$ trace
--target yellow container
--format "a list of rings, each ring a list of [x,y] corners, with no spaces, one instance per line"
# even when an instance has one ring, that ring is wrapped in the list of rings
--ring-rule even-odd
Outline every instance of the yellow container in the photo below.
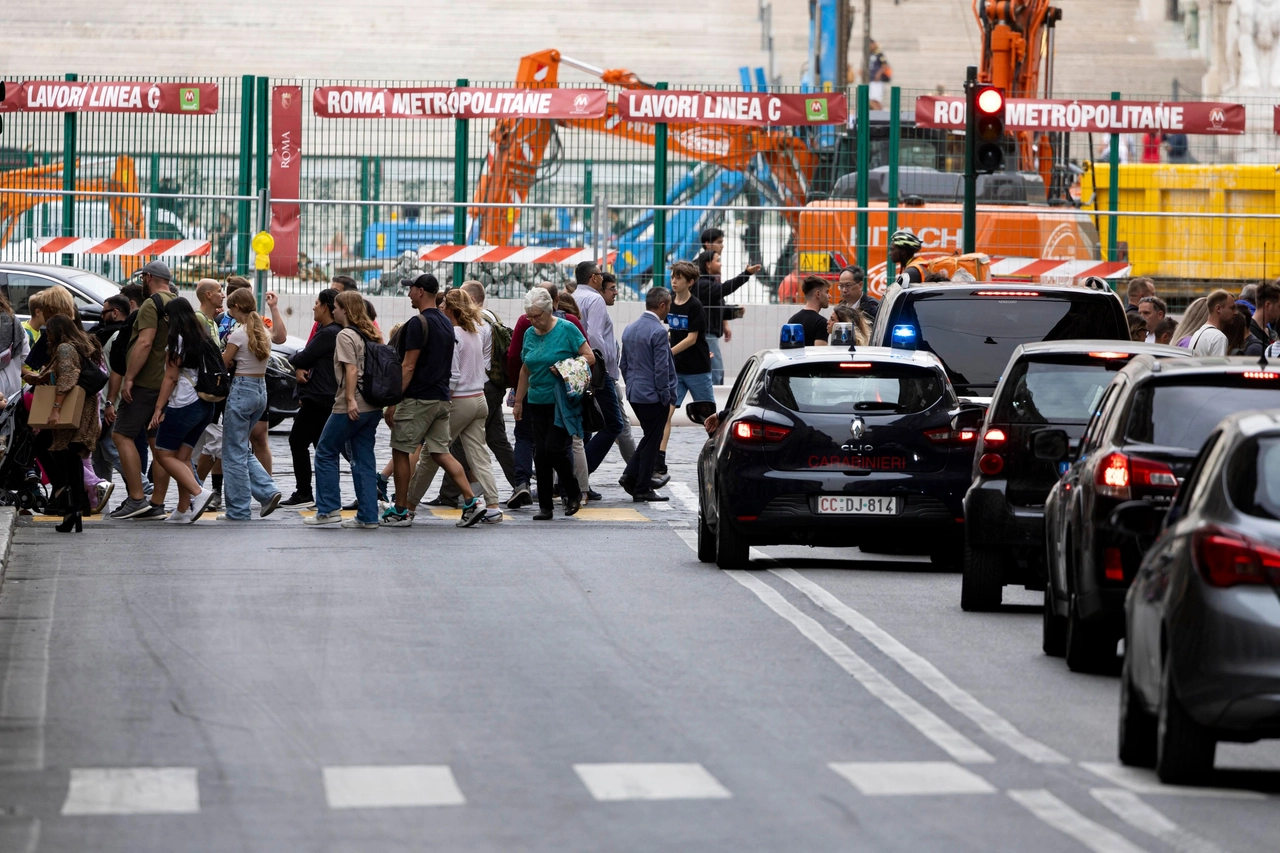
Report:
[[[1117,217],[1117,244],[1132,266],[1132,275],[1168,279],[1217,280],[1225,283],[1269,279],[1280,275],[1280,218],[1235,219],[1206,216],[1179,216],[1186,213],[1225,213],[1280,214],[1280,169],[1271,165],[1208,165],[1122,164],[1119,169],[1119,211],[1161,212],[1161,216]],[[1096,163],[1081,176],[1082,212],[1108,209],[1110,169],[1107,163]],[[1109,256],[1108,217],[1098,216],[1096,221],[1104,258]]]

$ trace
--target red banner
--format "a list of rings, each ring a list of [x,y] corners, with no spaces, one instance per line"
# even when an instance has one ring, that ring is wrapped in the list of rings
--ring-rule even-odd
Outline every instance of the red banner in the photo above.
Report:
[[[219,104],[219,88],[217,83],[156,83],[133,81],[88,82],[36,81],[5,82],[5,99],[0,102],[0,112],[99,112],[156,113],[206,115],[217,113]]]
[[[1008,99],[1005,108],[1005,125],[1008,130],[1042,132],[1058,131],[1120,134],[1154,132],[1209,135],[1244,133],[1246,124],[1245,106],[1231,103],[1181,101],[1177,102]],[[916,124],[921,127],[963,130],[965,125],[965,103],[962,97],[920,96],[916,102]]]
[[[595,119],[605,116],[608,100],[607,91],[602,89],[458,88],[377,88],[344,86],[316,87],[312,99],[314,115],[324,118],[416,118],[420,119],[523,118],[559,119]]]
[[[300,188],[302,116],[303,100],[301,86],[277,86],[272,88],[271,113],[272,151],[269,178],[269,193],[272,198],[299,198]],[[300,206],[296,204],[276,204],[272,203],[270,230],[275,244],[271,254],[271,272],[283,276],[297,276],[298,270],[300,215]]]
[[[646,90],[625,90],[619,96],[617,106],[620,119],[634,122],[758,126],[790,126],[844,124],[848,117],[847,99],[843,95],[830,93],[782,94],[735,92],[701,92]]]

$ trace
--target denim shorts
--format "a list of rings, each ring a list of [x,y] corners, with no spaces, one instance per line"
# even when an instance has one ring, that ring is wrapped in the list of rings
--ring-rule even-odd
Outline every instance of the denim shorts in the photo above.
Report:
[[[156,437],[156,449],[177,453],[183,446],[194,448],[213,418],[214,404],[203,400],[197,400],[191,404],[178,408],[167,406],[164,411],[164,418],[159,427]]]
[[[676,400],[675,405],[678,409],[683,403],[686,391],[691,395],[694,402],[714,402],[715,399],[711,372],[700,374],[677,374]]]

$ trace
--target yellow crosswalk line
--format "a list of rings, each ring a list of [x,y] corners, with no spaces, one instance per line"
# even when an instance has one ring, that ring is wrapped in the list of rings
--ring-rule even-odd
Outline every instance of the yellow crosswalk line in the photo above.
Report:
[[[342,510],[340,514],[343,519],[355,518],[357,514],[357,510]],[[314,517],[316,514],[316,510],[312,509],[306,509],[308,510],[297,511],[296,514],[301,517]],[[276,514],[282,516],[285,515],[278,510]]]

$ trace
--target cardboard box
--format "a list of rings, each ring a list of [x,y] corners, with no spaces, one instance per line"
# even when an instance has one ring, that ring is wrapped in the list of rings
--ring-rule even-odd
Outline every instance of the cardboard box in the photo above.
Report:
[[[32,405],[28,419],[29,427],[36,429],[79,429],[83,407],[85,403],[85,391],[79,386],[75,386],[65,395],[59,415],[59,423],[50,427],[48,422],[58,390],[52,385],[35,386]]]

